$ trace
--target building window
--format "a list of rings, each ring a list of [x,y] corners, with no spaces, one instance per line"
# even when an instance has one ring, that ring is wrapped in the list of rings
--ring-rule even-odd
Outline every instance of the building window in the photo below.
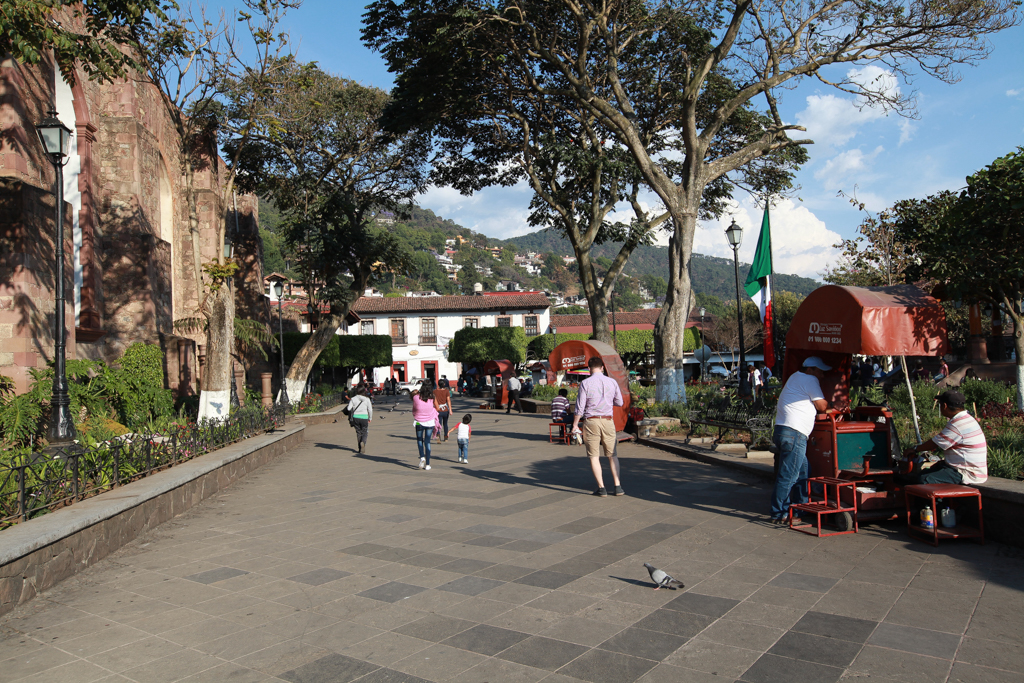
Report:
[[[361,322],[361,329],[360,333],[363,335],[374,335],[374,320],[365,320]]]
[[[464,319],[464,328],[480,328],[480,322],[479,318],[475,317],[468,317]]]
[[[436,333],[436,319],[432,318],[423,318],[420,322],[421,329],[420,340],[420,344],[436,344],[437,340]]]
[[[538,316],[532,315],[526,315],[524,318],[525,335],[530,337],[538,335]]]
[[[407,342],[405,327],[405,319],[391,319],[391,338],[393,344],[406,344]]]
[[[497,327],[511,327],[511,316],[499,316],[497,319]]]

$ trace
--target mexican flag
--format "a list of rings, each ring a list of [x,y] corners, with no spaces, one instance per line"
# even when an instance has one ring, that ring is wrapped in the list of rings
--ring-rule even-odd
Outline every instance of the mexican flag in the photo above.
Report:
[[[765,206],[761,229],[753,262],[744,289],[758,307],[765,331],[764,352],[764,361],[766,366],[774,368],[775,360],[772,318],[771,281],[773,274],[770,221],[768,205]]]

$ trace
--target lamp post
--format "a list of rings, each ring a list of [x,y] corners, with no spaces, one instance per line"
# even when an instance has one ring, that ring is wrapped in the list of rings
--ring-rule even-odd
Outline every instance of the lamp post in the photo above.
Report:
[[[72,131],[57,118],[57,112],[51,109],[45,119],[36,125],[37,134],[45,152],[50,158],[55,168],[55,183],[54,192],[56,208],[55,271],[55,293],[54,374],[51,404],[51,416],[46,437],[52,446],[65,446],[74,441],[77,435],[71,414],[66,373],[65,269],[64,251],[63,160],[68,154]]]
[[[280,390],[279,405],[288,406],[289,402],[285,377],[285,369],[283,339],[283,315],[282,302],[284,290],[283,281],[277,280],[272,283],[272,288],[278,302],[279,316],[279,347],[281,367],[280,370]]]
[[[744,346],[744,336],[742,318],[742,309],[738,263],[738,249],[742,241],[743,231],[733,218],[730,226],[726,230],[727,239],[734,252],[734,272],[735,276],[739,346],[740,364],[738,373],[739,385],[738,393],[742,397],[750,396],[750,387],[746,372],[746,364]]]
[[[701,382],[707,381],[706,375],[707,369],[707,360],[706,355],[703,351],[703,347],[706,347],[704,332],[704,324],[706,309],[704,306],[699,309],[700,321],[700,336],[702,347],[701,376]]]

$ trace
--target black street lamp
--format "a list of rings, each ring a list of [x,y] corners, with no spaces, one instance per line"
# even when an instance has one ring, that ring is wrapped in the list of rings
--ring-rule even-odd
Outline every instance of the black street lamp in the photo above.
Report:
[[[706,347],[704,325],[706,310],[705,306],[699,309],[700,319],[700,337],[702,346],[701,376],[701,382],[706,382],[707,362],[706,354],[703,350],[703,347]]]
[[[740,397],[747,397],[751,395],[749,383],[746,372],[746,364],[744,346],[744,336],[742,318],[742,307],[738,263],[738,248],[742,242],[743,230],[733,219],[730,226],[726,230],[727,239],[734,252],[734,269],[736,288],[736,294],[740,360],[738,373],[739,387],[738,392]]]
[[[285,367],[283,341],[283,319],[282,302],[284,290],[283,282],[280,280],[276,280],[272,283],[272,287],[275,297],[277,298],[279,311],[279,342],[280,362],[281,366],[280,371],[280,388],[279,405],[286,406],[289,404],[285,375]]]
[[[51,446],[66,446],[75,440],[77,436],[71,412],[66,373],[66,345],[64,231],[63,161],[68,154],[72,131],[57,118],[57,111],[50,110],[46,119],[36,125],[37,134],[45,152],[50,157],[55,169],[55,183],[54,192],[56,208],[55,277],[54,376],[51,403],[51,417],[47,432],[47,438]]]

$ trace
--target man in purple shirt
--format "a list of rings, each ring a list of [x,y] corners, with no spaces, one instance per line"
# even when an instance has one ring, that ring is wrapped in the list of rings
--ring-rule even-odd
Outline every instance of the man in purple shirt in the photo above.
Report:
[[[619,464],[616,453],[617,440],[613,414],[614,406],[623,406],[623,397],[618,383],[606,375],[603,361],[599,356],[589,359],[588,366],[592,375],[580,384],[573,424],[573,433],[580,433],[579,425],[580,419],[585,419],[583,437],[591,468],[598,486],[593,495],[605,498],[608,494],[605,487],[600,459],[600,450],[602,445],[610,463],[610,468],[614,482],[614,495],[619,496],[624,495],[619,476]]]

